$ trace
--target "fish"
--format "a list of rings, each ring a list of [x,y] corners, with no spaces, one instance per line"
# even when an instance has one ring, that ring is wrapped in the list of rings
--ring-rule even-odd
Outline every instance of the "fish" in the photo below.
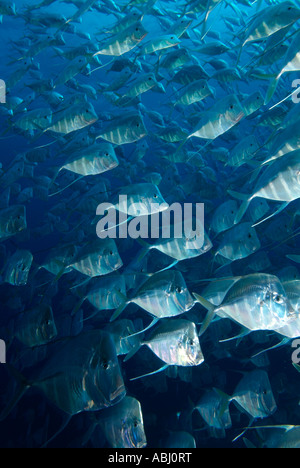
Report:
[[[6,240],[27,229],[26,211],[26,207],[23,205],[16,205],[0,211],[0,237],[1,241]]]
[[[95,411],[111,406],[121,400],[126,393],[113,342],[109,334],[102,331],[93,330],[84,335],[81,335],[65,342],[51,357],[40,371],[36,378],[29,381],[17,372],[12,371],[24,393],[28,388],[35,386],[44,393],[49,400],[57,407],[67,414],[72,416],[84,411]],[[6,419],[8,408],[1,414],[1,420]],[[11,405],[15,405],[18,401],[13,401]]]
[[[83,103],[81,104],[75,104],[67,109],[61,110],[62,111],[57,110],[55,115],[50,125],[49,124],[45,130],[42,129],[42,133],[48,132],[52,132],[57,135],[67,135],[74,132],[82,129],[91,125],[97,121],[98,117],[91,103]]]
[[[121,145],[133,143],[142,139],[147,135],[147,131],[142,117],[140,113],[134,113],[136,112],[118,117],[108,124],[104,129],[100,131],[96,138],[97,139],[101,138],[113,144],[117,145]]]
[[[194,132],[189,135],[188,139],[195,137],[207,140],[214,140],[225,133],[242,120],[244,116],[243,108],[238,99],[235,95],[230,95],[225,98],[213,106],[210,110],[205,112],[201,118]]]
[[[104,43],[102,47],[98,45],[99,49],[93,56],[101,55],[119,57],[134,49],[147,35],[148,33],[141,22],[139,20],[124,30],[122,30]]]
[[[4,277],[5,282],[15,286],[24,286],[27,284],[29,275],[33,261],[33,256],[30,251],[26,250],[17,250],[11,257],[5,268]]]
[[[245,258],[252,254],[256,251],[260,249],[261,245],[255,229],[250,225],[253,223],[240,223],[232,227],[224,233],[222,235],[222,239],[220,240],[220,244],[215,254],[216,256],[219,255],[229,260],[234,261],[238,259]]]
[[[1,402],[0,415],[1,447],[12,447],[145,448],[169,449],[297,446],[299,438],[295,424],[298,409],[297,373],[299,326],[299,224],[300,220],[299,183],[299,37],[300,3],[294,0],[231,0],[119,0],[63,0],[40,0],[27,5],[25,1],[0,0],[2,67],[0,83],[1,156],[0,161],[0,347]],[[166,463],[184,460],[174,453],[166,458]],[[279,373],[275,360],[286,364]]]
[[[299,10],[292,1],[284,1],[277,5],[275,5],[255,15],[246,30],[243,41],[243,46],[250,42],[264,39],[271,36],[280,30],[283,29],[297,21],[300,16]]]
[[[103,276],[117,270],[122,267],[123,263],[119,255],[117,247],[113,239],[97,239],[95,241],[80,248],[71,262],[67,267],[74,269],[89,277],[93,278],[97,276]],[[62,271],[65,271],[64,266]]]
[[[155,330],[151,332],[151,336],[146,340],[145,339],[125,357],[125,361],[131,358],[138,350],[141,346],[145,345],[165,363],[171,366],[175,365],[180,366],[198,366],[204,362],[204,357],[202,353],[198,336],[195,324],[184,319],[168,320],[161,319]]]
[[[234,401],[238,408],[247,413],[253,420],[265,418],[272,415],[276,411],[277,407],[276,403],[267,372],[263,370],[255,370],[245,374],[236,387],[232,396],[230,397],[230,401]]]
[[[249,330],[275,330],[287,324],[295,318],[295,311],[289,301],[283,286],[277,276],[261,273],[244,276],[237,280],[227,292],[221,304],[216,307],[196,293],[194,293],[195,299],[206,308],[209,312],[207,317],[203,323],[200,333],[204,332],[215,314],[225,318],[229,318],[242,325]]]
[[[194,411],[198,411],[201,416],[208,426],[211,428],[222,430],[228,429],[232,427],[232,422],[229,410],[229,405],[228,403],[224,409],[224,398],[216,390],[215,388],[210,391],[206,391],[203,395],[199,400],[195,406]]]
[[[31,310],[27,310],[16,318],[13,324],[13,336],[17,338],[23,344],[31,348],[49,343],[52,340],[58,335],[52,309],[49,305],[41,304]]]
[[[123,303],[114,313],[111,318],[111,321],[115,320],[123,311],[125,307],[131,303],[134,303],[146,311],[153,316],[157,318],[173,317],[185,313],[193,307],[195,302],[188,290],[184,279],[181,273],[175,270],[169,270],[156,273],[152,276],[139,288],[134,297],[128,300],[125,295],[123,298]]]
[[[142,407],[138,400],[130,396],[126,396],[116,405],[107,409],[96,416],[96,422],[102,429],[111,448],[121,448],[125,449],[134,448],[145,448],[147,445],[147,440],[144,427]]]
[[[249,198],[239,194],[234,191],[229,191],[230,195],[243,200],[243,202],[239,209],[234,222],[237,224],[243,217],[251,201],[252,200],[257,197],[265,198],[267,200],[272,200],[284,202],[279,210],[281,211],[292,201],[300,197],[298,178],[299,179],[299,154],[298,150],[286,154],[277,160],[273,161],[259,178],[253,193]]]

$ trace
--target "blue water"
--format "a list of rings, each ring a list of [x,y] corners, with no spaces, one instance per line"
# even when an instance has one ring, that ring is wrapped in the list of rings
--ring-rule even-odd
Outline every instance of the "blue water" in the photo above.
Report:
[[[223,59],[229,67],[235,68],[245,25],[237,16],[236,10],[246,22],[257,13],[256,4],[245,6],[234,0],[235,13],[229,5],[219,5],[209,16],[205,31],[205,41],[201,41],[201,26],[194,30],[203,17],[202,13],[191,13],[192,24],[178,46],[164,51],[168,53],[185,47],[206,71],[215,94],[199,104],[173,109],[174,91],[182,86],[171,81],[174,72],[158,67],[158,55],[138,56],[139,46],[122,56],[136,62],[141,66],[131,74],[134,79],[145,73],[154,72],[166,91],[161,93],[153,89],[140,96],[140,104],[134,101],[126,107],[116,107],[103,93],[104,85],[110,85],[120,74],[110,70],[115,61],[114,57],[99,55],[99,63],[91,57],[89,67],[74,77],[79,84],[93,86],[97,99],[87,96],[98,117],[97,122],[65,137],[71,143],[79,133],[97,135],[113,115],[123,115],[140,109],[148,135],[144,139],[149,147],[140,161],[131,159],[138,142],[114,146],[120,166],[103,174],[84,178],[55,197],[38,197],[36,190],[26,203],[27,230],[1,242],[0,337],[7,343],[6,358],[11,370],[0,364],[0,382],[1,410],[5,409],[18,389],[14,368],[29,381],[42,370],[52,354],[51,343],[31,348],[14,338],[13,328],[18,316],[43,302],[51,305],[57,330],[54,345],[60,346],[71,338],[93,329],[103,329],[109,322],[112,310],[103,311],[90,320],[82,320],[96,311],[87,301],[77,308],[80,300],[70,288],[88,278],[73,270],[58,278],[40,268],[52,248],[69,243],[79,246],[97,240],[96,225],[91,225],[96,214],[72,213],[72,208],[97,182],[106,181],[108,202],[125,186],[146,182],[151,173],[159,173],[158,188],[167,203],[205,203],[205,228],[212,242],[212,248],[204,255],[180,262],[174,267],[182,273],[190,292],[201,294],[208,282],[202,279],[265,273],[274,275],[283,281],[300,279],[299,267],[287,255],[299,255],[299,203],[296,198],[285,210],[255,228],[260,244],[254,253],[229,262],[224,266],[214,258],[223,238],[214,234],[211,229],[214,213],[221,204],[231,199],[228,189],[247,194],[252,193],[253,187],[249,181],[255,169],[252,163],[231,168],[217,153],[226,148],[228,158],[236,144],[249,135],[255,135],[260,147],[252,162],[263,161],[269,154],[268,140],[273,141],[280,125],[258,125],[270,108],[293,92],[293,82],[299,78],[299,72],[286,73],[281,79],[271,103],[265,105],[211,142],[196,138],[186,141],[182,149],[188,149],[194,157],[182,162],[167,161],[163,156],[178,149],[180,141],[171,146],[156,137],[159,127],[150,119],[149,111],[158,112],[164,120],[164,125],[187,129],[190,135],[201,115],[228,94],[234,94],[242,101],[257,90],[265,97],[271,78],[279,73],[282,58],[269,65],[254,68],[263,78],[246,74],[253,59],[264,50],[265,42],[244,47],[238,66],[242,78],[223,84],[211,78],[215,70],[208,62],[213,59]],[[256,353],[277,344],[283,337],[269,330],[256,331],[240,339],[222,343],[218,341],[236,335],[242,330],[238,324],[226,319],[211,324],[200,340],[205,363],[185,369],[174,366],[160,373],[134,381],[129,379],[159,369],[164,363],[144,345],[129,362],[124,362],[124,355],[118,357],[127,394],[137,399],[141,404],[148,447],[168,448],[165,440],[172,432],[185,431],[194,437],[196,447],[246,447],[242,437],[233,442],[252,419],[230,402],[232,426],[224,431],[214,431],[193,409],[206,391],[217,388],[231,396],[244,373],[263,368],[267,373],[277,406],[276,412],[254,423],[264,425],[297,425],[299,421],[299,376],[293,366],[291,341],[283,346],[264,353],[260,362],[251,359]],[[26,85],[39,80],[55,79],[68,63],[50,45],[33,58],[34,64],[8,92],[8,97],[17,96],[26,102],[10,116],[1,111],[1,161],[3,172],[0,180],[2,197],[8,170],[18,156],[38,146],[50,151],[45,161],[34,164],[31,173],[12,181],[9,206],[16,205],[21,191],[29,187],[36,187],[36,177],[47,175],[51,180],[57,159],[63,157],[64,141],[54,134],[35,131],[33,136],[16,128],[15,121],[28,111],[49,107],[41,92],[30,99],[31,90]],[[66,428],[49,443],[48,447],[110,447],[105,435],[98,426],[90,437],[86,436],[91,423],[90,413],[83,411],[70,418],[46,398],[43,392],[33,386],[27,391],[0,425],[0,447],[41,447],[67,421]],[[21,15],[29,5],[39,5],[36,0],[15,0],[16,16],[4,15],[0,30],[1,49],[0,78],[7,82],[20,63],[27,48],[46,33],[56,34],[58,27],[33,26]],[[80,23],[76,22],[77,34],[62,30],[65,44],[57,47],[65,52],[83,44],[101,45],[103,29],[111,27],[135,6],[144,8],[133,2],[122,12],[127,3],[116,0],[117,12],[114,16],[114,3],[99,1],[99,7],[107,6],[108,12],[96,10],[85,12]],[[192,2],[158,1],[155,10],[148,10],[142,20],[148,34],[141,44],[167,33],[169,27],[180,17],[186,4],[190,9]],[[28,250],[34,255],[27,284],[23,286],[10,285],[4,280],[5,271],[14,253],[22,248]],[[118,272],[125,275],[131,262],[138,257],[142,247],[133,239],[117,239],[116,244],[124,266]],[[136,325],[148,326],[151,317],[137,305],[129,304],[120,318],[130,318]],[[172,259],[152,249],[149,253],[148,273],[156,272],[172,263]],[[195,50],[199,45],[218,40],[230,48],[223,54],[204,56]],[[56,0],[42,11],[62,14],[69,20],[77,10],[75,5]],[[205,309],[197,304],[183,317],[197,324],[198,332],[205,316]],[[55,89],[66,99],[79,93],[66,83]],[[72,174],[63,172],[57,180],[59,190],[72,181]],[[285,116],[297,104],[289,98],[281,107]],[[288,37],[299,27],[297,21],[283,39],[283,44],[290,45],[292,39]],[[246,435],[256,446],[261,443],[255,431],[249,430]],[[279,2],[258,2],[261,10],[266,11]],[[278,203],[269,202],[269,214],[278,209]],[[115,91],[120,98],[127,90],[126,85]],[[77,32],[91,34],[86,39]],[[52,108],[53,116],[57,114],[57,108]],[[248,212],[244,220],[251,221]],[[251,261],[257,255],[254,268]]]

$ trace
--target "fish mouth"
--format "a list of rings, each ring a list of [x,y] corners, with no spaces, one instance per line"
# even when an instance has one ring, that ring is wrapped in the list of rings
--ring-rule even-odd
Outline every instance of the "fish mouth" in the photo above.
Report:
[[[293,308],[291,304],[290,303],[288,309],[287,314],[288,322],[290,322],[294,320],[298,317],[297,311]]]
[[[117,269],[121,268],[123,265],[123,261],[120,259],[117,263],[115,267]]]

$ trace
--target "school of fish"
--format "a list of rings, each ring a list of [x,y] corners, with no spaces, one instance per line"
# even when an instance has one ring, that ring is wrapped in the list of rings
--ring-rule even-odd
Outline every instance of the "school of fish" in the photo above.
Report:
[[[217,447],[268,448],[300,448],[299,365],[291,357],[300,334],[300,0],[41,0],[22,1],[0,0],[0,35],[3,46],[0,82],[1,159],[0,172],[0,338],[6,345],[6,364],[0,364],[0,447],[189,448]],[[191,231],[177,237],[174,224],[167,237],[161,232],[154,239],[105,235],[104,217],[115,213],[126,218],[130,235],[143,219],[163,216],[173,204],[204,204],[203,237],[191,240]],[[109,230],[120,232],[126,223],[115,220]]]

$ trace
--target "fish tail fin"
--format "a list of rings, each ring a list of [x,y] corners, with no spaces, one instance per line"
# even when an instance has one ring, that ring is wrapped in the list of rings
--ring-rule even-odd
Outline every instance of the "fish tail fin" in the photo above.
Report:
[[[266,94],[265,103],[263,104],[267,105],[272,99],[272,98],[276,91],[279,80],[281,76],[281,74],[276,77],[272,79]]]
[[[238,50],[238,55],[236,63],[236,67],[238,67],[241,57],[243,49],[243,44],[240,45],[236,47]]]
[[[142,250],[139,255],[137,259],[137,263],[138,262],[142,261],[147,254],[150,249],[152,248],[151,245],[150,245],[142,239],[141,238],[137,238],[139,239],[136,239],[139,244],[143,247]]]
[[[203,297],[197,294],[198,293],[193,293],[193,295],[197,302],[205,308],[208,312],[202,324],[200,329],[199,336],[202,336],[212,321],[215,315],[215,311],[216,307],[210,302]]]
[[[217,388],[214,388],[214,391],[222,398],[218,416],[221,419],[229,405],[229,404],[232,399],[232,397],[221,390]]]
[[[117,319],[126,307],[130,302],[130,300],[128,300],[126,296],[119,291],[117,290],[115,290],[117,296],[121,299],[123,303],[117,308],[113,314],[110,319],[110,323],[111,322]]]
[[[54,280],[54,284],[55,283],[60,280],[60,279],[64,274],[66,270],[66,266],[64,264],[61,269],[57,275],[56,276]]]
[[[124,359],[123,362],[127,362],[130,359],[138,352],[142,345],[140,343],[136,345],[129,351],[129,352]]]
[[[72,311],[71,314],[72,317],[75,316],[83,304],[85,300],[85,297],[82,297],[78,302],[77,304]]]
[[[188,137],[182,141],[176,151],[175,156],[178,155],[182,148],[187,142],[189,139],[189,137]]]
[[[231,190],[226,191],[233,197],[237,199],[242,201],[242,203],[237,214],[235,218],[234,223],[237,224],[240,222],[247,210],[252,198],[249,198],[248,195],[239,193]]]
[[[5,367],[15,379],[18,385],[17,389],[15,393],[10,401],[3,410],[0,414],[0,421],[2,421],[6,419],[6,418],[11,412],[17,404],[27,390],[27,389],[31,387],[32,385],[21,373],[12,366],[9,364],[5,364]]]

